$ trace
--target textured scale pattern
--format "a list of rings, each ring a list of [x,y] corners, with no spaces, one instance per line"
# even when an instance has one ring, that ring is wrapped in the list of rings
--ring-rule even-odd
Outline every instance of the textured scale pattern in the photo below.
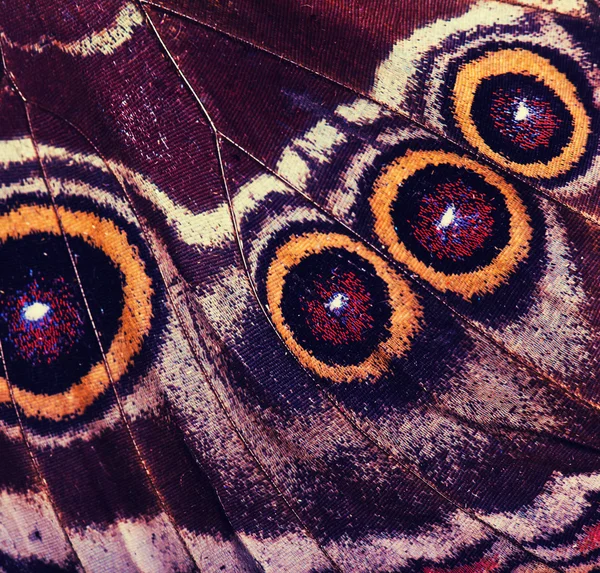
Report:
[[[592,573],[600,570],[600,92],[600,4],[595,0],[305,0],[104,0],[1,2],[0,23],[0,571],[316,573]]]

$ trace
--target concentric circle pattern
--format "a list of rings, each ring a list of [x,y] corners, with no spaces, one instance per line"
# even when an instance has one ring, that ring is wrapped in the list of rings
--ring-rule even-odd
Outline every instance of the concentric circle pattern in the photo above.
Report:
[[[546,179],[564,174],[577,164],[585,152],[591,132],[591,120],[572,82],[547,59],[533,52],[520,48],[489,52],[462,65],[457,74],[452,94],[454,118],[467,142],[502,166],[526,177]]]
[[[418,300],[405,281],[378,256],[361,244],[341,234],[316,232],[293,237],[278,249],[267,274],[267,299],[276,328],[302,364],[319,375],[335,382],[375,379],[385,371],[392,358],[401,356],[408,351],[412,338],[418,329],[422,311]]]
[[[409,151],[383,168],[376,181],[371,201],[376,233],[395,258],[440,290],[454,292],[468,299],[477,294],[491,293],[506,280],[528,253],[532,232],[526,209],[513,186],[491,170],[467,158],[443,151]]]
[[[58,207],[56,211],[48,205],[24,205],[0,216],[0,263],[5,270],[0,277],[0,335],[15,400],[26,415],[57,421],[80,414],[106,390],[111,378],[116,381],[126,372],[149,330],[152,316],[152,283],[136,248],[130,244],[126,233],[113,222],[89,212]],[[9,402],[11,398],[6,384],[2,384],[0,402]],[[71,256],[76,261],[78,276],[74,272]],[[62,224],[62,233],[56,222],[57,213]]]

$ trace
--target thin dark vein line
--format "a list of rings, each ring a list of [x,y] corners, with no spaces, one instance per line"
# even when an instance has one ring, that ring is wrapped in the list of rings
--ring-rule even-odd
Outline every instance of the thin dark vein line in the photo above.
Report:
[[[81,559],[74,546],[65,523],[65,519],[56,502],[50,488],[27,436],[24,423],[14,395],[14,390],[11,382],[3,348],[3,344],[0,341],[0,359],[3,367],[11,401],[17,420],[23,442],[34,469],[56,517],[58,523],[63,532],[67,542],[82,571],[86,571]],[[22,102],[26,117],[28,119],[25,100],[18,88],[11,73],[7,67],[2,42],[0,39],[0,59],[4,70],[11,86]],[[31,129],[28,122],[28,128],[31,134]]]
[[[175,523],[174,518],[168,510],[164,499],[156,485],[149,469],[142,455],[126,414],[119,394],[104,350],[102,346],[100,336],[81,280],[76,262],[65,230],[60,217],[53,193],[50,188],[46,171],[40,157],[37,143],[33,134],[29,113],[27,110],[28,121],[33,142],[42,172],[46,188],[51,199],[58,225],[65,244],[79,290],[82,296],[87,315],[100,351],[104,365],[120,416],[141,466],[148,479],[148,483],[154,492],[161,509],[172,523],[177,536],[189,555],[193,563],[196,563]],[[201,571],[199,565],[197,570]]]
[[[253,280],[244,254],[242,241],[228,188],[227,181],[222,160],[219,140],[220,134],[201,100],[196,93],[193,87],[169,51],[150,18],[146,15],[148,21],[155,32],[168,56],[184,82],[205,115],[209,124],[215,135],[218,159],[236,240],[245,272],[252,292],[260,309],[284,348],[289,354],[289,349],[274,326],[266,309],[262,303],[258,294],[256,286]],[[523,551],[531,555],[537,560],[550,566],[550,563],[536,555],[522,545],[510,536],[496,529],[477,516],[474,512],[462,507],[416,471],[409,466],[405,466],[395,455],[364,431],[351,413],[326,391],[321,386],[304,366],[300,365],[321,391],[348,422],[353,427],[370,442],[374,444],[405,471],[413,475],[441,497],[460,510],[465,512],[475,519],[479,521],[496,534],[509,540]]]
[[[478,521],[485,527],[499,536],[510,541],[513,545],[529,555],[534,559],[556,569],[556,566],[537,555],[509,535],[498,530],[481,518],[473,511],[460,505],[449,497],[407,464],[398,459],[397,455],[391,452],[363,430],[351,414],[330,395],[304,366],[299,364],[323,395],[361,436],[373,444],[396,465],[419,480],[427,487],[460,511],[467,513],[471,518]],[[244,255],[242,240],[239,231],[236,218],[228,188],[226,176],[221,156],[220,141],[221,136],[204,105],[187,78],[168,49],[154,25],[142,6],[146,19],[175,69],[204,114],[214,134],[217,147],[217,153],[225,191],[239,252],[249,285],[259,307],[286,352],[290,354],[298,362],[296,357],[291,352],[274,326],[266,309],[261,301]],[[142,5],[143,0],[138,0]]]
[[[599,447],[589,445],[572,439],[551,433],[547,431],[543,432],[529,428],[517,428],[504,424],[495,422],[493,423],[479,423],[471,419],[466,415],[457,413],[439,404],[439,402],[434,406],[444,415],[448,414],[456,420],[465,425],[478,430],[486,431],[490,428],[495,431],[488,432],[495,436],[500,435],[506,437],[506,433],[511,433],[547,438],[553,438],[569,444],[576,445],[587,452],[592,452],[596,454],[600,453]],[[506,450],[515,450],[514,446],[509,442],[506,446]]]
[[[499,3],[521,8],[529,12],[535,13],[540,12],[550,14],[557,17],[564,18],[595,27],[600,26],[590,18],[583,16],[557,10],[547,6],[532,5],[521,0],[491,0]],[[157,0],[138,0],[149,5],[154,6],[167,12],[171,12],[178,15],[209,27],[224,34],[229,35],[229,33],[207,23],[205,23],[177,9],[166,6]],[[259,46],[247,40],[231,35],[233,37],[251,45],[259,49],[264,49]]]
[[[294,191],[322,213],[331,218],[353,236],[367,245],[406,277],[415,282],[462,322],[463,322],[473,331],[486,340],[493,346],[508,355],[510,359],[528,370],[533,376],[541,378],[566,394],[580,405],[595,412],[600,412],[600,405],[588,400],[580,394],[571,390],[564,384],[540,370],[536,365],[529,362],[496,339],[475,323],[452,307],[425,281],[418,276],[414,276],[402,265],[366,238],[358,234],[351,226],[337,218],[334,214],[315,201],[312,197],[299,189],[291,182],[275,171],[236,142],[227,136],[219,132],[221,137],[254,160],[267,171]]]
[[[28,102],[19,88],[14,78],[11,74],[11,82],[23,102],[31,139],[42,174],[44,182],[67,252],[84,305],[87,315],[100,351],[111,389],[115,397],[116,406],[140,464],[155,495],[160,508],[168,518],[171,523],[180,542],[188,554],[191,560],[196,566],[197,570],[201,572],[201,568],[192,555],[177,526],[173,517],[168,509],[164,498],[158,489],[150,471],[142,455],[138,444],[128,420],[109,365],[106,355],[101,343],[101,339],[81,280],[76,262],[65,230],[61,220],[55,198],[48,181],[47,173],[39,152],[39,148],[34,134]]]
[[[465,512],[472,518],[478,521],[497,535],[508,540],[514,545],[539,561],[549,566],[557,567],[534,553],[509,535],[487,523],[474,512],[468,508],[462,506],[425,477],[417,470],[411,466],[416,463],[404,455],[395,453],[382,443],[367,430],[356,416],[328,392],[326,388],[315,379],[311,372],[298,362],[296,356],[290,353],[289,349],[273,324],[267,311],[258,297],[257,303],[286,351],[291,355],[324,395],[357,432],[380,450],[396,465],[415,477],[437,494],[459,510]],[[249,283],[254,284],[253,279],[248,275]],[[357,234],[344,225],[355,237]],[[256,291],[256,286],[251,290]]]
[[[352,86],[336,79],[326,74],[304,65],[275,52],[266,47],[252,42],[242,37],[226,31],[174,9],[166,7],[152,0],[137,0],[141,3],[189,21],[218,33],[228,38],[256,49],[279,59],[291,65],[315,75],[349,91],[359,97],[370,100],[385,109],[402,118],[414,126],[417,126],[429,134],[444,141],[448,142],[469,156],[510,178],[516,179],[534,193],[541,195],[545,199],[583,218],[593,226],[600,227],[600,220],[591,215],[564,202],[521,176],[494,162],[484,154],[465,146],[462,142],[453,140],[445,134],[411,117],[406,113],[392,107],[388,104],[375,98],[372,94],[360,91]]]
[[[140,1],[140,7],[144,14],[146,21],[156,37],[162,49],[168,60],[175,68],[178,74],[197,103],[205,116],[215,140],[216,153],[229,211],[242,263],[246,272],[248,272],[247,264],[245,259],[237,225],[237,221],[234,213],[223,164],[220,145],[219,134],[211,117],[184,74],[183,74],[175,60],[168,49],[150,17],[146,12]],[[263,473],[267,476],[271,484],[279,494],[298,521],[307,536],[312,539],[327,559],[336,570],[343,571],[329,553],[313,535],[298,513],[266,470],[246,441],[242,438],[252,456],[262,469]],[[255,288],[250,280],[250,285],[253,292]]]
[[[155,494],[161,508],[172,524],[178,538],[197,570],[201,573],[200,565],[195,560],[183,538],[172,515],[167,509],[166,502],[156,486],[148,467],[144,460],[126,415],[112,375],[90,307],[66,233],[59,215],[54,195],[50,187],[45,167],[41,159],[37,142],[34,133],[27,99],[20,89],[12,71],[8,69],[1,40],[0,42],[0,55],[2,64],[12,85],[22,102],[24,108],[28,129],[37,160],[40,167],[46,189],[52,205],[57,221],[84,304],[91,325],[99,348],[111,388],[113,392],[119,413],[140,463]],[[63,529],[72,549],[83,569],[83,565],[63,525]],[[58,516],[58,512],[50,494],[50,490],[44,477],[39,471],[40,477],[46,485],[49,497]],[[23,426],[18,410],[15,405],[20,426],[23,432]],[[37,461],[31,452],[34,465],[39,468]],[[10,389],[12,402],[14,403],[14,399]],[[4,355],[2,351],[2,360],[4,363]]]
[[[125,416],[118,393],[116,391],[114,383],[102,348],[100,343],[100,339],[90,311],[88,302],[84,292],[72,252],[71,252],[67,237],[57,212],[57,217],[66,244],[76,277],[77,281],[80,286],[85,305],[103,356],[103,359],[107,368],[107,372],[111,381],[111,385],[115,394],[115,397],[119,406],[119,410],[127,428],[131,439],[138,454],[141,462],[147,474],[150,481],[155,488],[155,491],[160,501],[161,497],[153,482],[152,478],[138,449],[137,444]],[[243,248],[237,222],[231,202],[231,198],[227,186],[227,181],[222,161],[219,140],[219,135],[208,113],[204,110],[215,136],[216,141],[218,158],[223,180],[227,195],[227,199],[230,207],[233,226],[237,241],[238,241],[243,262],[251,287],[260,305],[260,300],[256,291],[256,286],[253,282],[243,253]],[[31,126],[31,122],[29,117],[29,113],[27,111],[29,127],[32,138],[44,176],[46,186],[51,196],[52,196],[43,165],[41,161]],[[158,33],[154,28],[152,22],[151,25],[164,48],[166,49]],[[261,305],[263,311],[267,317],[266,309]],[[198,102],[203,107],[200,100],[196,96]],[[176,62],[173,59],[173,63],[177,66]],[[23,97],[24,104],[27,105],[24,98]],[[535,559],[541,560],[534,555]],[[500,531],[499,535],[503,535]],[[444,494],[439,493],[444,497]],[[451,502],[453,502],[449,499],[447,500]],[[54,205],[54,199],[52,199]]]
[[[438,296],[436,292],[428,286],[426,282],[417,277],[412,275],[398,262],[365,238],[308,195],[299,189],[292,183],[254,156],[242,146],[224,134],[220,133],[221,137],[260,165],[264,169],[293,190],[304,200],[341,226],[354,237],[367,245],[410,280],[414,281],[452,313],[471,330],[473,330],[480,335],[490,344],[506,354],[510,360],[530,370],[533,375],[545,380],[578,404],[595,413],[600,410],[600,406],[592,402],[587,401],[564,386],[548,377],[534,365],[530,365],[526,362],[520,359],[519,355],[502,345],[494,338],[454,309]],[[483,428],[489,431],[493,429],[524,432],[534,435],[557,438],[588,449],[600,454],[600,448],[569,437],[546,431],[516,429],[506,424],[494,423],[483,425],[470,422],[471,426]],[[463,422],[463,417],[436,399],[435,404],[437,408],[447,416]]]
[[[122,192],[124,198],[127,202],[136,221],[147,244],[151,244],[148,234],[148,232],[139,216],[131,198],[125,187],[104,155],[92,141],[81,129],[66,118],[38,103],[30,101],[30,105],[34,106],[45,112],[50,114],[66,124],[76,131],[90,146],[100,158],[117,183]],[[164,272],[159,264],[158,268],[161,279],[171,306],[174,310],[187,344],[196,362],[204,374],[207,380],[210,380],[210,376],[202,364],[202,360],[197,355],[190,340],[187,330],[184,326],[184,322],[177,310],[178,306],[175,301],[168,287]],[[215,488],[215,494],[216,494],[229,524],[236,533],[236,538],[252,557],[252,552],[238,535],[236,529],[232,524],[218,493]],[[203,467],[193,450],[187,442],[188,437],[186,431],[183,432],[186,437],[185,444],[187,449],[190,453],[197,464],[201,467]],[[236,427],[230,419],[224,406],[221,408],[225,410],[225,414],[237,435]],[[213,389],[212,383],[208,382],[214,395],[217,391]],[[262,566],[257,563],[256,564],[263,570]],[[219,396],[217,399],[220,405]]]

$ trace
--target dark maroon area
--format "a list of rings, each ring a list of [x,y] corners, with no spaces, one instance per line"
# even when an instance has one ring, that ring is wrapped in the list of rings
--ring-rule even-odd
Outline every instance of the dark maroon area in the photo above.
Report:
[[[166,44],[210,114],[218,129],[256,157],[272,166],[279,156],[282,148],[291,139],[304,131],[313,120],[315,112],[327,113],[333,110],[337,105],[354,99],[355,94],[276,56],[257,50],[253,47],[206,27],[153,9],[150,13]]]
[[[218,244],[186,244],[176,223],[162,212],[168,199],[196,214],[227,206],[224,174],[233,194],[250,178],[266,171],[233,143],[222,143],[225,175],[222,171],[212,124],[267,166],[274,167],[283,147],[300,138],[312,124],[370,89],[378,65],[398,40],[439,17],[459,16],[472,4],[471,0],[306,0],[176,0],[164,6],[188,14],[200,23],[145,6],[166,44],[166,51],[147,20],[112,54],[77,57],[53,46],[53,41],[70,42],[112,25],[125,2],[57,2],[42,0],[17,11],[7,1],[0,2],[0,27],[7,72],[29,103],[30,123],[14,92],[1,92],[3,139],[31,133],[35,142],[68,149],[62,164],[42,145],[41,166],[53,175],[71,177],[70,153],[89,155],[97,151],[117,173],[135,172],[156,186],[120,184],[108,171],[90,183],[120,198],[123,211],[132,207],[150,236],[165,250],[163,270],[170,272],[167,288],[176,304],[168,305],[162,290],[155,311],[182,310],[142,356],[144,382],[135,397],[130,429],[121,421],[102,431],[82,420],[78,428],[90,441],[61,439],[61,429],[38,437],[34,450],[53,502],[66,525],[77,527],[168,512],[176,526],[228,538],[239,532],[252,533],[256,544],[277,534],[298,534],[312,548],[340,542],[333,550],[350,556],[354,539],[367,556],[370,540],[440,530],[443,539],[446,518],[465,506],[489,512],[515,511],[531,503],[553,474],[598,471],[596,416],[546,379],[534,380],[502,350],[472,331],[483,314],[493,326],[508,324],[518,298],[524,308],[545,264],[544,220],[537,199],[526,196],[536,234],[531,257],[502,299],[483,301],[477,312],[439,296],[381,250],[417,296],[424,314],[408,355],[393,360],[384,381],[326,386],[303,367],[283,343],[249,292],[239,252],[247,256],[260,232],[275,244],[274,220],[285,210],[304,231],[335,226],[324,214],[316,224],[312,203],[291,192],[268,195],[243,222],[240,245],[227,234],[229,218],[221,218],[225,238]],[[369,263],[345,259],[295,271],[299,280],[286,295],[286,318],[313,354],[337,363],[359,359],[386,335],[391,311],[383,282]],[[459,264],[481,265],[503,245],[502,206],[480,190],[455,179],[427,188],[418,180],[411,200],[418,208],[400,227],[451,270]],[[570,233],[574,279],[595,294],[596,262],[579,260],[598,244],[597,233],[583,220],[557,208]],[[515,397],[514,410],[479,408],[488,388],[476,388],[471,405],[451,401],[479,376],[490,381],[486,350],[497,351],[498,375]],[[19,490],[38,480],[19,441],[7,444],[0,437],[0,448],[14,468],[0,470],[0,483]],[[373,144],[374,132],[346,124],[356,147],[318,165],[323,190],[352,160],[352,153]],[[481,554],[498,539],[492,531],[482,546],[469,538],[437,568],[453,570],[463,563],[489,565]],[[458,196],[453,216],[477,217],[478,226],[454,227],[445,242],[433,231]],[[511,118],[501,110],[514,94],[504,90],[491,99],[498,129],[512,136]],[[435,423],[444,451],[424,452],[410,442]],[[549,121],[559,113],[540,102],[538,108],[543,120],[535,146],[547,145]],[[540,420],[518,418],[525,401],[544,395]],[[156,408],[153,401],[168,400],[178,391],[178,403]],[[40,429],[24,416],[23,429],[28,436]],[[389,439],[381,430],[384,423],[402,430]],[[413,572],[427,563],[410,563],[404,570]],[[170,56],[196,91],[191,93]],[[106,393],[108,406],[116,406],[112,390]]]
[[[56,448],[47,452],[36,452],[42,470],[52,495],[60,508],[67,525],[73,526],[91,523],[109,523],[119,517],[136,517],[142,515],[155,515],[160,511],[156,498],[125,428],[121,425],[113,429],[105,431],[89,442],[76,442],[65,448]]]
[[[350,0],[342,2],[331,0],[244,0],[233,2],[217,2],[209,0],[166,0],[157,4],[189,16],[209,26],[242,39],[360,91],[368,91],[377,64],[388,52],[394,41],[407,36],[415,29],[442,17],[449,18],[463,13],[472,4],[473,0],[422,0],[410,3],[394,0]]]

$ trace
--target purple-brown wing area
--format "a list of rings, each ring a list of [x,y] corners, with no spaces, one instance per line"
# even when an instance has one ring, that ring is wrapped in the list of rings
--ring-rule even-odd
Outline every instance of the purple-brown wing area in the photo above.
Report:
[[[597,55],[589,39],[596,13],[588,6],[550,10],[500,2],[213,2],[127,3],[41,2],[23,12],[5,4],[0,16],[2,55],[0,172],[0,449],[0,567],[6,570],[187,571],[498,573],[592,572],[600,561],[598,365],[597,204]],[[486,121],[508,138],[483,129]]]

